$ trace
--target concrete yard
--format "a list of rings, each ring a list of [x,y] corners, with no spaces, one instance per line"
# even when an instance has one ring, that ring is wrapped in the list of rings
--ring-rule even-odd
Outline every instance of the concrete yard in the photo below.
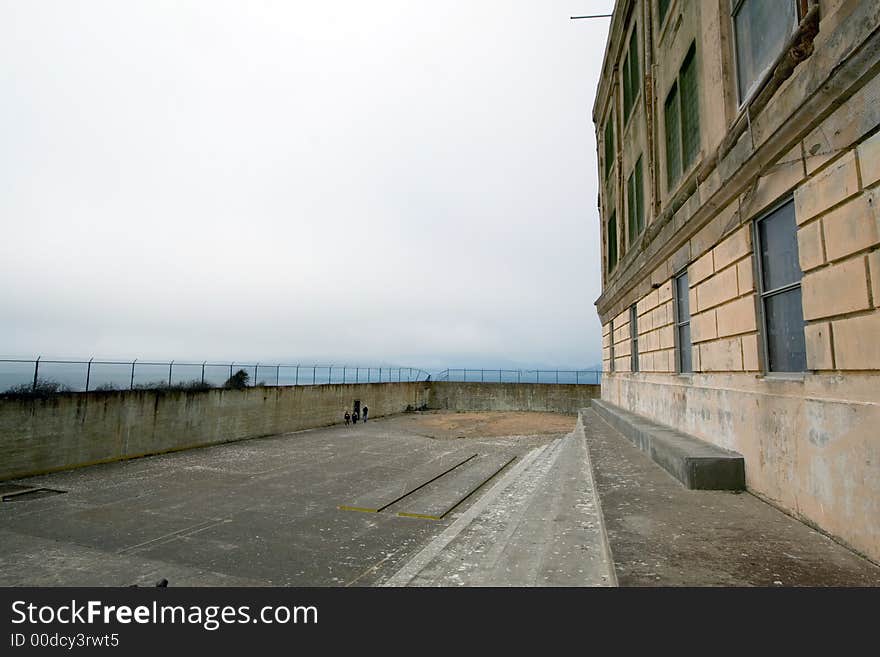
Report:
[[[23,485],[65,491],[12,497],[0,504],[0,585],[148,586],[165,577],[171,586],[359,586],[622,585],[880,585],[880,568],[750,495],[686,490],[589,411],[585,425],[575,416],[549,413],[458,413],[441,411],[403,414],[354,426],[335,426],[78,469],[0,484],[4,495]],[[375,512],[352,511],[365,499]]]

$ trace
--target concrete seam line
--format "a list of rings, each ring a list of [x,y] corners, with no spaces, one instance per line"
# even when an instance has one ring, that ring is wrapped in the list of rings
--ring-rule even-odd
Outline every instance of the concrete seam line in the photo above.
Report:
[[[550,447],[549,444],[531,451],[483,496],[460,517],[406,563],[393,575],[381,585],[385,587],[400,587],[405,586],[410,582],[481,513],[508,487],[512,484],[525,469]]]
[[[583,413],[591,409],[587,409],[578,413],[578,420],[575,431],[579,432],[584,442],[586,462],[585,472],[588,479],[588,483],[593,493],[594,501],[597,515],[600,525],[600,530],[602,538],[602,543],[605,559],[605,563],[609,572],[609,585],[615,587],[620,587],[616,574],[612,552],[608,536],[599,492],[596,486],[593,463],[591,458],[584,425],[583,422]],[[599,416],[594,411],[592,415]]]

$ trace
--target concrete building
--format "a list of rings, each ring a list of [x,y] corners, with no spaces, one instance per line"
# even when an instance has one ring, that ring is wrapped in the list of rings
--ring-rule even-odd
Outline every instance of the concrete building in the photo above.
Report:
[[[618,0],[614,9],[593,116],[599,153],[603,293],[596,303],[603,327],[603,400],[745,456],[747,488],[875,561],[880,561],[880,4],[877,0]]]

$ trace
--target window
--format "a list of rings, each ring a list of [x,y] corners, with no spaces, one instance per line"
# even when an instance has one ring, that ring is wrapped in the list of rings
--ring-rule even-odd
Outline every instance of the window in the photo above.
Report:
[[[639,94],[640,86],[639,76],[640,77],[638,56],[637,31],[637,25],[634,21],[630,37],[628,52],[624,61],[623,72],[624,116],[624,123],[628,120]]]
[[[659,24],[662,25],[672,0],[658,0],[659,20]]]
[[[665,136],[667,171],[667,189],[671,191],[681,176],[695,160],[700,148],[700,134],[699,105],[695,51],[695,44],[692,44],[683,62],[676,82],[674,82],[664,104]]]
[[[639,372],[638,334],[637,313],[637,308],[634,303],[630,308],[630,327],[632,344],[631,355],[631,372]]]
[[[801,288],[802,273],[799,264],[795,213],[793,200],[788,202],[757,221],[755,225],[755,241],[758,254],[759,277],[763,324],[763,336],[766,358],[766,370],[770,372],[800,372],[806,370],[806,357]]]
[[[794,0],[776,0],[772,2],[765,0],[732,0],[732,13],[734,26],[736,50],[737,78],[740,101],[744,102],[778,57],[797,24],[797,12]]]
[[[629,243],[633,243],[644,227],[643,187],[642,160],[640,156],[627,182]]]
[[[675,321],[678,346],[678,372],[683,373],[689,373],[693,371],[692,360],[692,346],[690,332],[689,287],[687,270],[686,270],[674,279],[675,302],[676,312]]]
[[[607,242],[608,246],[607,267],[608,274],[613,270],[617,263],[617,238],[616,213],[612,212],[611,216],[608,222],[607,229]]]
[[[605,127],[604,142],[604,150],[605,156],[604,169],[606,180],[611,170],[614,162],[615,155],[614,132],[613,118],[609,116]]]

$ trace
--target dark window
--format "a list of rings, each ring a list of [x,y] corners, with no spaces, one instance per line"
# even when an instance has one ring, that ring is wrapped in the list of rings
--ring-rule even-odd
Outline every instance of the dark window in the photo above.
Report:
[[[802,274],[799,263],[794,203],[790,201],[756,222],[756,244],[758,251],[760,291],[761,295],[765,350],[767,359],[766,370],[772,372],[800,372],[806,370],[806,356],[801,291]]]
[[[629,243],[632,244],[642,231],[644,226],[643,188],[642,167],[642,159],[640,156],[627,182]]]
[[[637,312],[637,308],[634,303],[630,308],[630,325],[632,346],[631,355],[631,371],[635,372],[639,371],[638,333]]]
[[[681,174],[681,154],[679,138],[680,131],[678,87],[676,82],[668,95],[664,105],[666,148],[667,176],[667,189],[671,190]]]
[[[667,187],[670,191],[682,175],[696,159],[700,149],[700,132],[699,99],[695,50],[693,43],[684,60],[677,80],[673,84],[664,104],[664,112],[666,137]]]
[[[689,288],[687,271],[685,271],[675,278],[676,324],[678,343],[678,372],[687,373],[693,371],[692,360],[692,346],[690,332]]]
[[[682,148],[682,155],[683,169],[686,169],[695,159],[700,149],[700,128],[695,47],[692,46],[682,66],[680,77]]]
[[[624,116],[624,122],[627,121],[638,98],[640,87],[640,83],[639,79],[640,75],[637,38],[637,24],[634,22],[630,37],[630,41],[628,51],[624,61],[623,72]]]
[[[658,4],[660,23],[662,25],[672,0],[659,0]]]
[[[608,222],[607,229],[608,250],[607,263],[608,270],[609,274],[613,270],[617,263],[617,259],[618,255],[617,250],[617,238],[616,213],[612,212],[611,216]]]
[[[614,131],[613,119],[609,117],[606,123],[604,141],[605,163],[604,162],[606,179],[610,172],[614,162],[615,156]]]
[[[740,100],[744,101],[755,86],[759,84],[782,51],[797,22],[797,11],[794,0],[732,0],[732,11],[735,35],[738,87]]]

